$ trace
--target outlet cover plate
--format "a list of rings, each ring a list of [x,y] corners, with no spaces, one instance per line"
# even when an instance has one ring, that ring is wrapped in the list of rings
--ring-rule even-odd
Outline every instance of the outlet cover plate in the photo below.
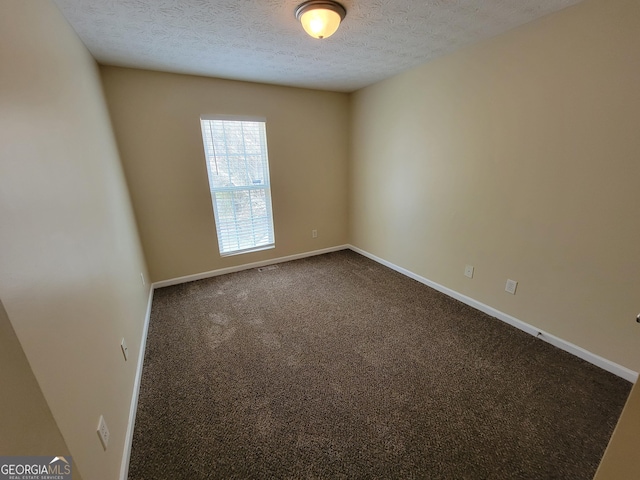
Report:
[[[109,441],[109,431],[103,416],[101,415],[99,419],[99,422],[97,430],[98,435],[105,451]]]
[[[506,283],[505,290],[507,292],[513,295],[515,295],[518,282],[510,279],[508,279]]]
[[[473,278],[474,272],[474,267],[470,265],[466,265],[465,268],[464,275],[469,278]]]

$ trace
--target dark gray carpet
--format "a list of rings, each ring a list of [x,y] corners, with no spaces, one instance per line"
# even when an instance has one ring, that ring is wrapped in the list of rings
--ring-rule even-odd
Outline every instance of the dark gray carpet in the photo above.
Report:
[[[276,269],[261,272],[251,270],[157,290],[154,296],[128,479],[394,479],[592,479],[632,384],[350,251],[343,251],[279,265]]]

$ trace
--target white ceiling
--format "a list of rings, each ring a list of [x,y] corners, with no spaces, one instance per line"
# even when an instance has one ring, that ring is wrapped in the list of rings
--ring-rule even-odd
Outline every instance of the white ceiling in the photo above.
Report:
[[[357,90],[461,47],[501,33],[545,15],[577,3],[582,0],[342,0],[348,14],[338,32],[328,39],[317,40],[307,36],[294,16],[295,7],[303,0],[54,0],[97,61],[105,64],[346,92]]]

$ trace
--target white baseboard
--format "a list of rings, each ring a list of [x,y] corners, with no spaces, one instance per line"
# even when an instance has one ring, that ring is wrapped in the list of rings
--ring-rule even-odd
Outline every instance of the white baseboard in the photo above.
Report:
[[[128,476],[129,467],[135,421],[137,410],[139,393],[142,374],[144,356],[146,347],[146,343],[150,319],[152,302],[154,289],[153,284],[149,290],[148,302],[140,345],[140,349],[138,357],[138,364],[135,377],[130,409],[129,420],[125,440],[124,450],[121,465],[120,476],[120,480],[127,480]]]
[[[224,268],[206,272],[176,278],[153,283],[153,288],[160,288],[190,282],[222,275],[279,263],[296,260],[304,258],[333,252],[341,250],[349,249],[350,245],[342,245],[340,246],[332,247],[319,250],[272,259],[231,267]]]
[[[349,244],[348,248],[374,261],[390,268],[453,298],[521,330],[545,341],[592,364],[629,381],[635,383],[638,378],[638,373],[588,351],[580,347],[541,330],[514,317],[469,297],[430,280],[354,246]]]

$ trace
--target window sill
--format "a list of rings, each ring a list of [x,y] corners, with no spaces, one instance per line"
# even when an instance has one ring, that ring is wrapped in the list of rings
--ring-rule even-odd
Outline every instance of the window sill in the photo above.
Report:
[[[271,244],[267,245],[257,247],[229,252],[224,253],[220,253],[221,258],[222,257],[226,257],[256,252],[267,250],[275,248],[275,244]]]

